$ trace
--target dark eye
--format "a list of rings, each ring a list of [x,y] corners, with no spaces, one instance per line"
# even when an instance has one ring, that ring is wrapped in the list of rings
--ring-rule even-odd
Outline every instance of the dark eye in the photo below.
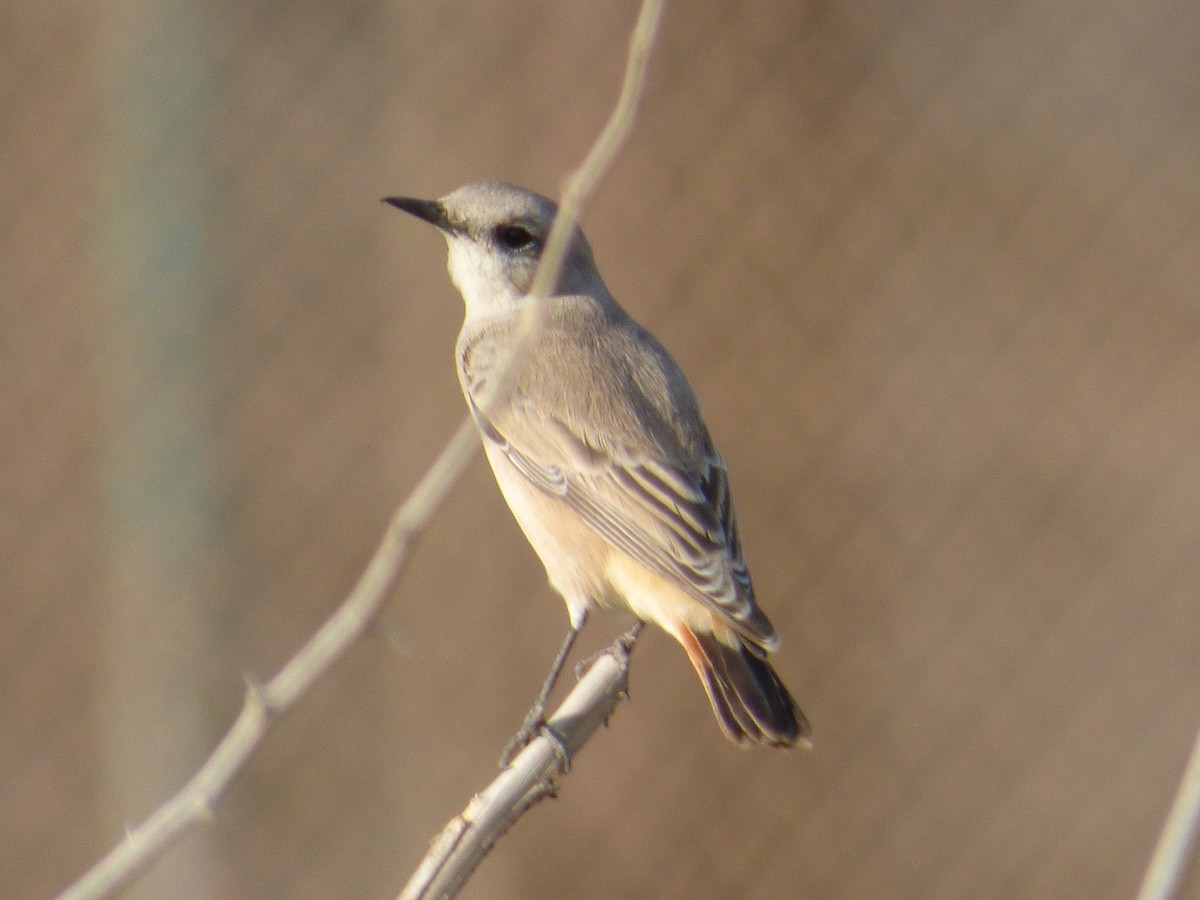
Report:
[[[526,251],[536,248],[539,239],[526,227],[518,224],[506,224],[496,227],[495,236],[500,245],[512,251]]]

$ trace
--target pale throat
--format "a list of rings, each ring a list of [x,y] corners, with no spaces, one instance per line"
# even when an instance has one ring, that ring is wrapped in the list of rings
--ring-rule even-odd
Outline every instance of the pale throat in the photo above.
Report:
[[[463,296],[468,320],[475,320],[516,311],[522,306],[525,296],[514,284],[506,272],[502,271],[496,260],[476,244],[447,236],[449,253],[447,266],[451,280]]]

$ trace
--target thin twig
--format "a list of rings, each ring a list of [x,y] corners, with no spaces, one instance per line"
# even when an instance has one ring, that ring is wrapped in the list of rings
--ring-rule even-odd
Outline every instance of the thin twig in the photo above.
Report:
[[[494,844],[523,813],[541,799],[553,793],[557,779],[564,774],[579,749],[601,724],[605,723],[622,696],[627,695],[629,647],[620,641],[597,658],[538,735],[488,787],[474,797],[462,813],[451,820],[434,842],[426,855],[397,900],[446,900],[453,898]]]
[[[488,380],[491,390],[485,393],[479,404],[480,412],[488,419],[506,403],[532,352],[536,336],[543,326],[547,305],[544,301],[556,285],[575,225],[584,206],[598,188],[631,133],[641,99],[665,0],[644,0],[630,39],[630,47],[620,95],[610,117],[580,166],[566,178],[557,214],[547,237],[545,249],[529,293],[532,302],[527,303],[505,364]]]
[[[170,847],[189,828],[212,817],[212,809],[262,741],[273,719],[293,706],[317,680],[364,634],[390,592],[410,555],[413,546],[479,446],[476,427],[468,420],[461,425],[450,442],[391,520],[381,542],[352,592],[332,615],[272,679],[265,683],[250,682],[239,716],[204,763],[186,785],[139,824],[127,831],[123,839],[59,896],[59,900],[97,900],[114,892]]]
[[[1138,895],[1138,900],[1171,900],[1179,896],[1193,856],[1193,852],[1200,827],[1200,733],[1198,733],[1185,771]]]
[[[379,545],[355,587],[339,607],[273,678],[262,684],[250,682],[241,711],[216,748],[186,785],[142,822],[128,830],[121,841],[60,895],[58,900],[97,900],[112,894],[163,853],[191,827],[211,819],[214,806],[257,749],[275,717],[291,708],[367,630],[408,562],[411,551],[480,446],[474,423],[468,419],[458,428],[449,443],[392,518]],[[556,283],[573,225],[587,199],[596,190],[632,127],[663,0],[646,0],[635,28],[622,93],[613,114],[582,165],[566,183],[559,217],[552,230],[531,293],[544,299]],[[481,405],[493,412],[506,403],[528,358],[543,319],[543,301],[529,304],[517,342],[496,386]]]

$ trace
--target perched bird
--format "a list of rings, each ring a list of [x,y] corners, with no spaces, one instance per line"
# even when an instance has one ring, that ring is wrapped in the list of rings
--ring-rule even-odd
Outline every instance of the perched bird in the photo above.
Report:
[[[723,733],[736,744],[786,747],[809,743],[810,726],[766,658],[779,644],[777,633],[757,604],[741,545],[726,469],[703,421],[695,395],[673,357],[620,307],[601,279],[588,242],[576,227],[531,357],[508,404],[490,416],[481,411],[478,399],[510,350],[557,207],[550,199],[511,185],[486,181],[463,187],[436,201],[391,196],[385,201],[437,227],[448,242],[450,277],[464,298],[467,313],[455,349],[461,386],[482,435],[487,457],[510,509],[568,607],[571,627],[542,695],[543,703],[579,629],[595,607],[628,613],[662,628],[682,645],[702,682]]]

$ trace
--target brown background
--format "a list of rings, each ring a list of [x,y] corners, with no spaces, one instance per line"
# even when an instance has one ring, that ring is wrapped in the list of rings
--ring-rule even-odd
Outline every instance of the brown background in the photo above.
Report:
[[[779,667],[817,729],[813,753],[738,752],[721,738],[683,653],[659,633],[637,649],[630,702],[580,757],[558,800],[539,807],[506,838],[465,893],[468,898],[1126,898],[1134,893],[1200,719],[1200,107],[1200,7],[1193,2],[730,3],[715,0],[670,7],[633,144],[584,220],[611,288],[688,370],[731,469],[760,599],[785,638]],[[437,237],[377,202],[389,192],[433,196],[490,176],[555,193],[602,123],[617,90],[634,3],[8,2],[0,8],[0,405],[0,896],[51,896],[187,778],[238,710],[244,672],[271,675],[348,591],[392,511],[464,414],[450,355],[461,312]],[[479,460],[429,533],[382,623],[270,736],[206,828],[188,837],[125,896],[187,898],[392,898],[436,830],[491,776],[498,751],[525,711],[567,620]],[[588,649],[614,633],[602,620],[589,628]]]

